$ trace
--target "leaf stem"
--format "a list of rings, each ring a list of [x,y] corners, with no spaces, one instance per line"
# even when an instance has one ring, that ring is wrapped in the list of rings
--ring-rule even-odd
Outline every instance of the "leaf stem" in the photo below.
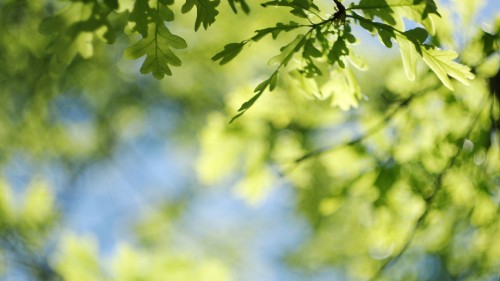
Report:
[[[418,6],[415,4],[397,4],[393,5],[387,5],[369,6],[364,6],[366,7],[360,6],[352,6],[346,9],[347,10],[361,10],[380,9],[389,9],[393,7],[405,7]]]

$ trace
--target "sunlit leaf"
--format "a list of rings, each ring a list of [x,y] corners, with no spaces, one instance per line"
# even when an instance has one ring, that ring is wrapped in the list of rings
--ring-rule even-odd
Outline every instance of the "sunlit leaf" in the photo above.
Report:
[[[409,40],[404,36],[398,34],[396,37],[397,44],[398,43],[404,66],[405,72],[407,76],[410,81],[414,81],[416,77],[417,64],[418,54],[416,49],[414,43]]]
[[[345,69],[343,70],[333,71],[330,76],[330,80],[324,85],[321,87],[321,91],[324,97],[331,97],[331,102],[332,106],[337,106],[343,110],[348,110],[352,107],[356,108],[358,105],[358,101],[361,97],[361,90],[358,84],[357,80],[354,75],[350,69]]]
[[[280,65],[285,66],[292,59],[293,55],[301,49],[305,43],[304,36],[303,34],[299,34],[295,39],[285,46],[281,48],[280,53],[280,54],[274,57],[269,60],[268,65]]]
[[[469,85],[469,80],[473,80],[474,76],[475,75],[470,72],[470,68],[464,65],[458,63],[453,60],[459,57],[457,53],[451,50],[441,50],[435,47],[425,45],[422,49],[422,54],[424,62],[431,68],[445,86],[453,91],[453,87],[448,77],[450,76],[456,79],[465,85]]]

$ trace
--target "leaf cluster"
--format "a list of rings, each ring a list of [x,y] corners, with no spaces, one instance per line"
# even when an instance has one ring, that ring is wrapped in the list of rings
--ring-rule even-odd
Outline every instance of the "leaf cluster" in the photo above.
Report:
[[[300,23],[293,21],[286,23],[278,23],[273,27],[257,30],[254,36],[239,43],[232,43],[225,46],[224,50],[215,55],[212,59],[216,61],[220,60],[220,64],[226,64],[237,56],[246,44],[253,41],[257,41],[269,35],[275,40],[281,32],[298,32],[297,37],[289,43],[281,48],[280,54],[270,60],[269,64],[278,66],[271,76],[256,87],[254,96],[241,106],[238,113],[232,121],[240,116],[253,105],[266,89],[272,91],[275,87],[278,74],[280,69],[285,67],[295,55],[300,62],[297,71],[306,78],[312,78],[325,75],[318,65],[323,61],[327,61],[330,69],[338,68],[348,74],[347,63],[361,70],[366,70],[366,64],[357,56],[353,52],[350,46],[359,40],[351,33],[351,25],[357,24],[372,34],[377,35],[382,43],[389,48],[393,47],[393,42],[397,42],[400,50],[408,80],[415,80],[417,68],[417,60],[419,56],[438,77],[447,88],[454,89],[448,77],[450,76],[465,84],[474,77],[469,68],[455,61],[458,55],[453,50],[442,50],[437,46],[428,43],[431,34],[436,33],[433,18],[440,16],[436,4],[432,1],[408,0],[402,1],[364,0],[345,8],[341,2],[335,0],[335,13],[325,19],[319,15],[320,9],[311,1],[277,1],[263,2],[263,7],[274,6],[289,8],[292,15],[308,22]],[[420,27],[409,30],[404,30],[403,17],[413,20],[417,23],[422,24],[427,30]],[[351,83],[358,84],[353,76],[349,75]],[[360,15],[354,11],[361,11],[365,16]],[[326,72],[331,77],[332,69]],[[382,21],[375,21],[375,17],[380,18]],[[361,96],[354,91],[354,96]]]
[[[413,81],[416,77],[417,59],[420,57],[438,77],[446,87],[453,89],[449,76],[465,84],[474,77],[469,68],[456,61],[457,55],[453,50],[442,50],[429,39],[436,32],[435,21],[440,15],[434,0],[363,0],[346,7],[339,0],[334,0],[329,8],[321,8],[312,0],[273,0],[260,4],[265,8],[288,9],[293,19],[286,23],[279,22],[272,26],[256,30],[253,36],[238,43],[227,44],[223,50],[213,56],[212,60],[225,64],[236,58],[247,44],[257,42],[268,36],[275,40],[284,32],[295,33],[295,38],[280,48],[280,53],[269,61],[269,65],[276,65],[275,71],[254,89],[254,96],[241,106],[232,121],[246,112],[266,90],[273,91],[276,87],[283,69],[288,68],[299,73],[305,79],[315,80],[319,77],[345,71],[347,74],[351,66],[362,70],[366,70],[366,63],[354,53],[350,45],[357,43],[358,39],[352,32],[352,26],[357,25],[377,36],[386,47],[391,48],[394,42],[398,43],[408,79]],[[183,38],[172,33],[166,23],[174,21],[174,12],[171,8],[175,0],[135,1],[131,7],[121,9],[121,1],[113,0],[101,2],[97,0],[87,1],[72,1],[67,9],[43,22],[39,29],[45,33],[57,33],[51,46],[61,52],[66,61],[70,60],[78,53],[85,57],[92,56],[92,37],[101,33],[107,43],[113,43],[116,36],[109,17],[113,13],[124,14],[132,32],[138,32],[142,38],[127,49],[124,54],[129,58],[136,59],[145,56],[140,73],[151,73],[156,78],[160,79],[167,75],[172,75],[171,66],[181,66],[181,60],[172,49],[185,49],[188,45]],[[215,22],[219,12],[220,0],[186,0],[181,9],[182,14],[197,9],[194,25],[195,32],[201,27],[206,29]],[[230,0],[229,5],[235,14],[238,10],[237,5],[247,14],[251,9],[245,0]],[[423,26],[405,31],[403,17]],[[351,77],[349,84],[357,84],[354,76],[342,74]],[[292,66],[288,64],[293,60],[299,61]],[[360,93],[356,90],[353,97],[359,97]],[[62,48],[73,44],[75,48]],[[329,96],[315,93],[316,96]],[[335,95],[341,95],[337,89]]]

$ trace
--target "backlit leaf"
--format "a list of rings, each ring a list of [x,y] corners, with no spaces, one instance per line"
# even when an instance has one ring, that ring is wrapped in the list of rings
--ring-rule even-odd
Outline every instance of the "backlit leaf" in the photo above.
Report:
[[[458,63],[453,60],[459,57],[457,53],[451,50],[442,50],[432,46],[425,45],[422,49],[422,54],[424,62],[430,67],[447,88],[453,91],[453,87],[448,77],[450,76],[456,79],[465,85],[469,85],[469,80],[473,80],[474,76],[470,71],[470,68],[464,65]]]
[[[302,48],[305,43],[304,36],[303,34],[299,34],[294,40],[285,46],[281,48],[281,53],[278,55],[274,57],[269,60],[268,65],[275,65],[273,64],[285,65],[289,62],[295,53],[297,52]]]
[[[407,76],[410,81],[414,81],[416,77],[417,64],[417,60],[418,56],[414,43],[409,40],[405,37],[401,35],[397,34],[396,39],[397,43],[398,43],[404,66],[405,72]]]
[[[350,69],[345,69],[343,70],[336,70],[332,71],[330,80],[326,84],[322,86],[321,91],[324,98],[331,97],[331,106],[338,106],[342,110],[348,110],[352,107],[358,107],[358,100],[362,97],[361,91],[356,78]]]

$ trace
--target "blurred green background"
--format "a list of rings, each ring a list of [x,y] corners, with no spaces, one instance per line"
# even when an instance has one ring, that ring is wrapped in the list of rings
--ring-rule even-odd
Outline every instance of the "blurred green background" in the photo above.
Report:
[[[437,25],[436,44],[457,50],[477,76],[468,87],[454,82],[455,91],[450,91],[421,64],[417,81],[411,82],[406,79],[397,48],[387,50],[367,33],[354,28],[359,44],[353,47],[371,66],[366,72],[355,71],[364,95],[359,102],[348,95],[328,94],[338,85],[327,80],[316,83],[291,73],[283,75],[276,90],[265,94],[250,111],[231,125],[227,124],[242,102],[251,97],[253,88],[273,71],[266,63],[295,34],[287,34],[277,40],[266,39],[247,48],[232,62],[221,67],[209,59],[226,44],[249,38],[255,30],[289,20],[289,13],[251,3],[251,14],[233,14],[226,2],[221,4],[217,22],[207,30],[193,31],[194,13],[180,14],[180,3],[174,4],[176,19],[168,28],[186,39],[189,48],[176,51],[184,65],[172,69],[173,75],[160,80],[139,73],[140,62],[123,58],[123,51],[137,37],[120,34],[113,45],[104,44],[101,33],[82,33],[75,45],[65,38],[39,33],[42,20],[68,5],[68,1],[0,0],[0,279],[8,281],[27,280],[194,280],[498,280],[500,273],[500,147],[499,56],[500,4],[496,1],[445,1],[439,5],[442,18]],[[126,22],[119,14],[110,17],[117,29],[124,29]],[[125,10],[134,1],[122,0],[120,8]],[[63,55],[55,59],[54,50]]]

